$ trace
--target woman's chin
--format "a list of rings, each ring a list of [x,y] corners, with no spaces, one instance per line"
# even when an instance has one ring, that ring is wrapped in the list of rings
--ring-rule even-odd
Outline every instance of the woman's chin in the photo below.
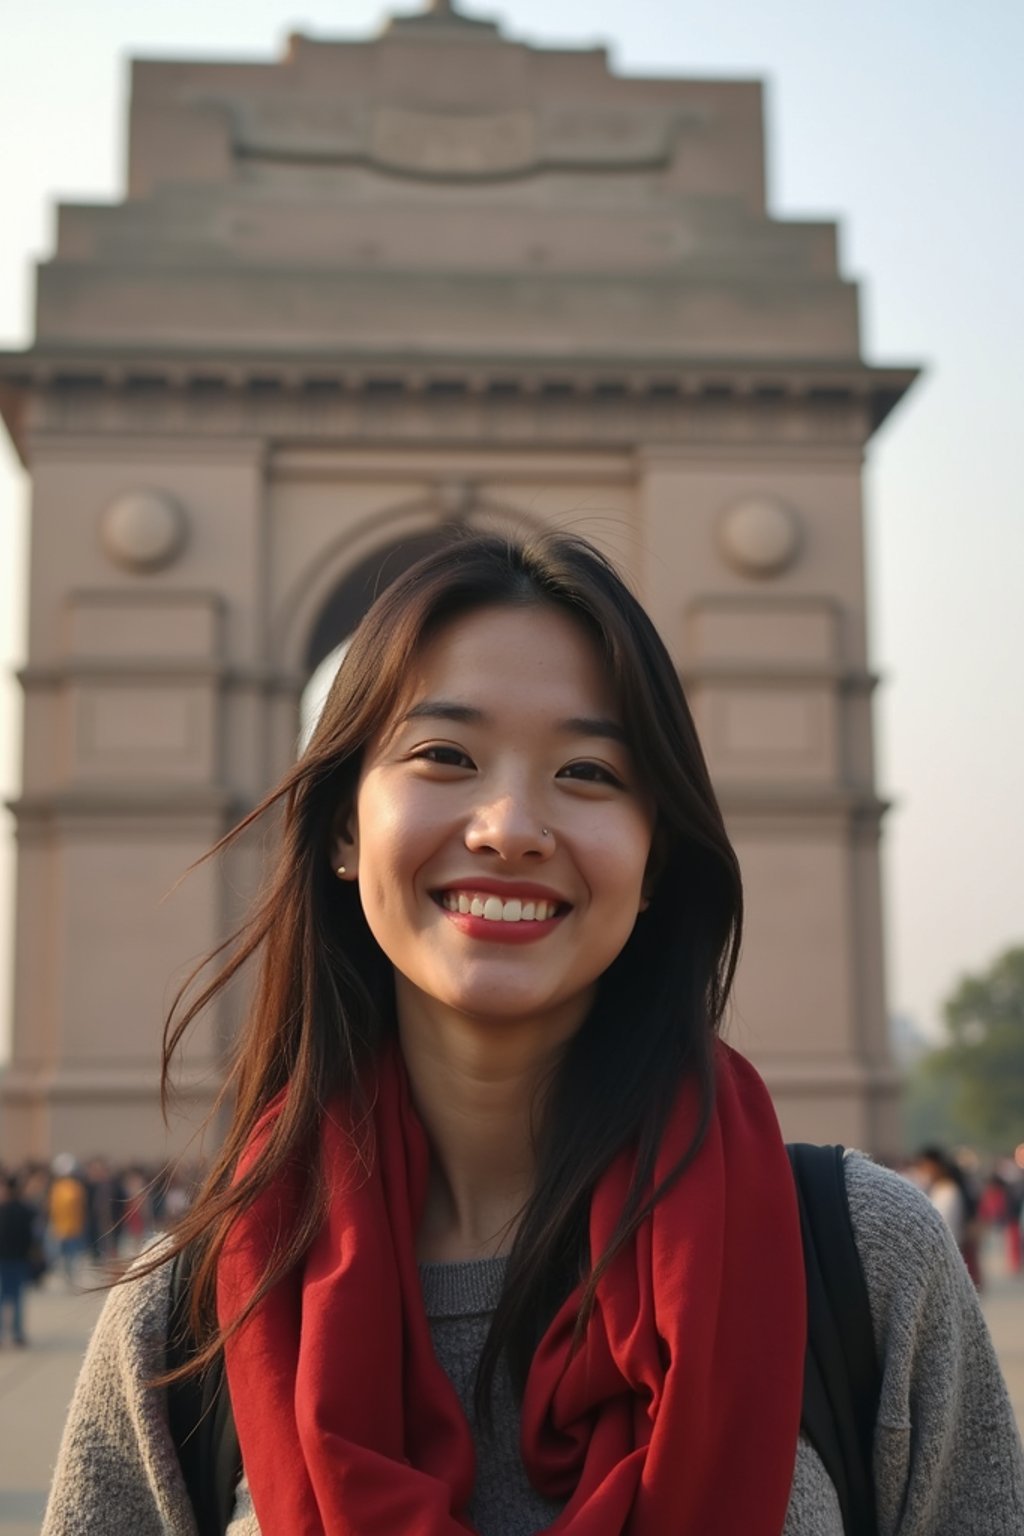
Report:
[[[592,986],[582,991],[566,991],[519,984],[507,978],[498,981],[489,978],[476,984],[441,987],[427,992],[418,987],[420,1005],[415,1011],[428,1016],[453,1015],[482,1026],[492,1025],[503,1030],[541,1025],[563,1036],[574,1033],[589,1009],[593,994]]]

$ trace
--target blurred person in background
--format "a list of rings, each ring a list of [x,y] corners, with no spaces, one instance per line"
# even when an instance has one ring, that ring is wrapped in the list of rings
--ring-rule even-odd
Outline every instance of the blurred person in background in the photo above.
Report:
[[[48,1198],[52,1175],[50,1169],[44,1164],[29,1161],[21,1170],[22,1196],[34,1209],[37,1215],[40,1231],[45,1231],[47,1216]]]
[[[87,1163],[85,1173],[88,1202],[87,1234],[89,1251],[95,1264],[103,1265],[115,1258],[117,1246],[117,1223],[121,1213],[123,1195],[118,1178],[105,1158],[94,1156]]]
[[[1007,1273],[1015,1275],[1020,1274],[1022,1261],[1021,1203],[1019,1185],[1016,1179],[1012,1182],[996,1168],[987,1179],[979,1202],[978,1215],[981,1221],[1002,1235]]]
[[[37,1215],[32,1206],[22,1198],[19,1181],[13,1174],[0,1176],[0,1344],[4,1343],[5,1325],[8,1339],[16,1346],[26,1346],[24,1322],[24,1294],[31,1278],[31,1261],[37,1238]]]
[[[47,1232],[53,1258],[60,1268],[68,1285],[74,1284],[79,1259],[86,1248],[88,1225],[88,1203],[86,1187],[78,1172],[75,1157],[68,1153],[62,1153],[55,1158],[52,1165],[52,1178],[47,1201]]]
[[[952,1155],[941,1146],[930,1145],[921,1149],[915,1160],[915,1168],[922,1186],[930,1201],[949,1227],[975,1286],[980,1290],[983,1283],[981,1270],[977,1223],[978,1199],[964,1170]]]
[[[122,1215],[118,1228],[118,1252],[120,1257],[130,1259],[138,1255],[155,1234],[156,1226],[153,1203],[152,1182],[142,1168],[137,1166],[126,1169],[121,1178],[123,1197]]]
[[[157,1181],[162,1193],[158,1217],[158,1224],[161,1231],[172,1230],[189,1209],[192,1197],[191,1180],[178,1169],[168,1169],[164,1178]]]

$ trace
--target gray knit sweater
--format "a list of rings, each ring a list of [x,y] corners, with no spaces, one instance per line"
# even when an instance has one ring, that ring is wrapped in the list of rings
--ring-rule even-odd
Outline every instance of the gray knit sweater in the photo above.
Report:
[[[1013,1415],[972,1286],[944,1223],[912,1185],[855,1155],[845,1162],[851,1210],[871,1304],[883,1382],[873,1453],[880,1536],[1024,1536],[1024,1458]],[[41,1536],[195,1536],[195,1527],[167,1427],[165,1395],[142,1384],[161,1364],[167,1317],[168,1267],[111,1293],[91,1342],[71,1406]],[[423,1267],[423,1288],[438,1356],[468,1408],[475,1363],[502,1278],[502,1260]],[[525,1536],[545,1529],[559,1509],[539,1497],[527,1481],[517,1451],[518,1424],[508,1378],[498,1381],[493,1434],[477,1436],[478,1470],[471,1519],[480,1536]],[[801,1439],[784,1536],[843,1536],[836,1494],[814,1450]],[[240,1488],[229,1536],[261,1536],[244,1481]],[[737,1476],[742,1476],[742,1445],[737,1445]]]

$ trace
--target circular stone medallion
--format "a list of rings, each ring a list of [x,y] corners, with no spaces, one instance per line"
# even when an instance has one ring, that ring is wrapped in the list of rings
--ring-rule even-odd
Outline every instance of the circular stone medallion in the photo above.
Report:
[[[720,550],[729,565],[742,574],[757,577],[767,577],[779,574],[795,562],[802,542],[802,524],[797,512],[785,502],[770,496],[748,498],[727,509],[718,520],[717,537]]]
[[[100,519],[100,536],[103,547],[110,559],[123,568],[136,572],[150,572],[167,566],[177,558],[184,546],[187,533],[187,518],[180,504],[168,492],[146,489],[123,494],[108,505]]]

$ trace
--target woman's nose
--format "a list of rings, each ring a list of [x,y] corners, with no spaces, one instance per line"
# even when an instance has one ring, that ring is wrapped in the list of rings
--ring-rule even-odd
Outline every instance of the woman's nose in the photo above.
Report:
[[[540,814],[522,796],[506,795],[477,809],[466,830],[465,839],[467,848],[474,852],[491,852],[505,860],[528,858],[546,859],[554,849],[554,838],[549,828],[543,824]]]

